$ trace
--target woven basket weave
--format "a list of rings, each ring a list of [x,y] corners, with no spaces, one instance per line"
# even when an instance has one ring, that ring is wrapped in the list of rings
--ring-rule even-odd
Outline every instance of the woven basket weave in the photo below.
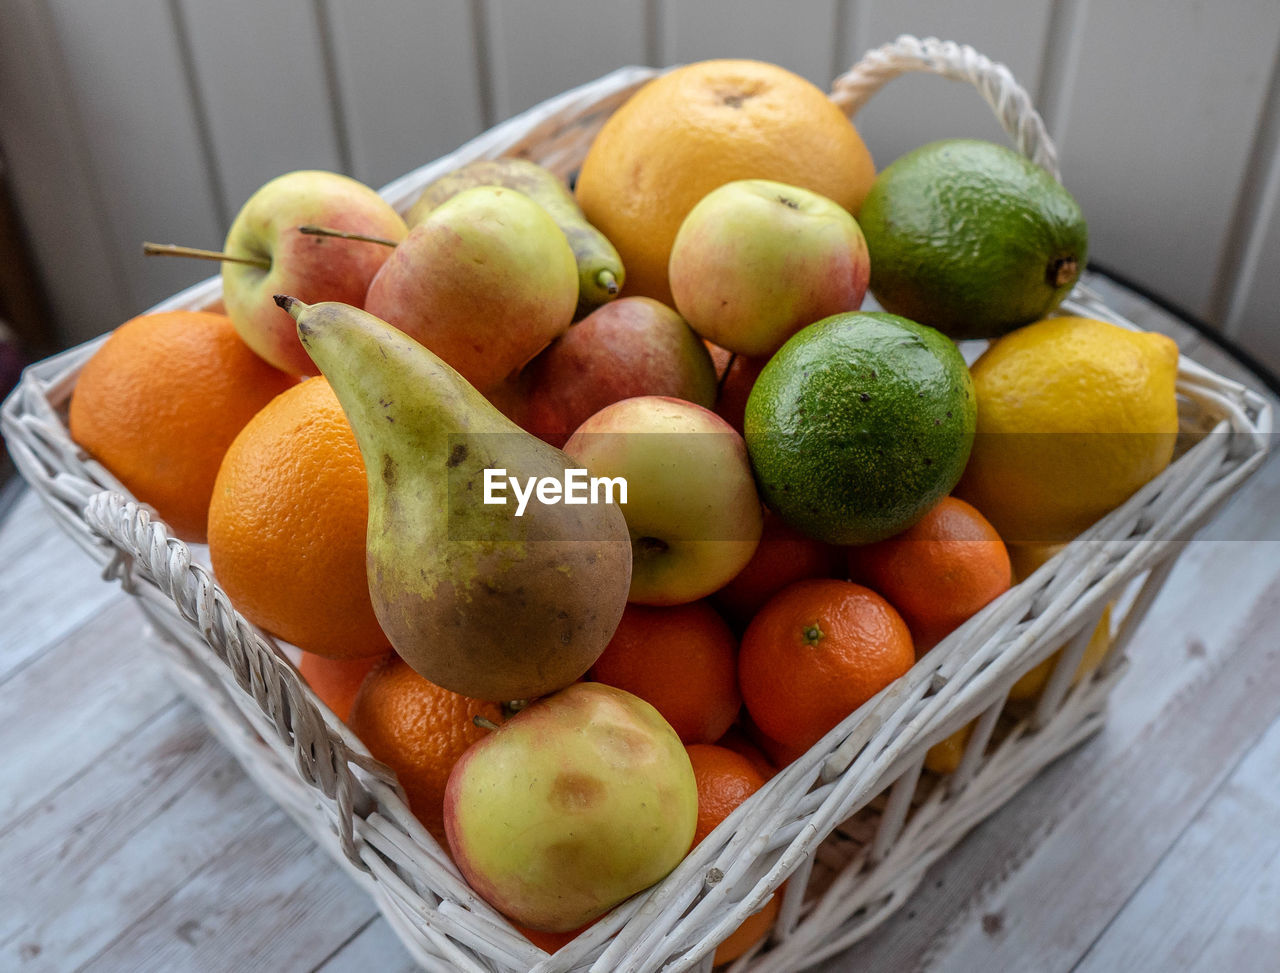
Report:
[[[1265,400],[1245,388],[1184,360],[1178,378],[1181,428],[1179,456],[1164,473],[927,654],[909,673],[861,708],[741,806],[663,882],[620,906],[549,959],[467,888],[446,855],[410,814],[393,777],[311,693],[288,660],[287,650],[244,620],[210,576],[204,551],[180,543],[105,470],[71,442],[64,419],[78,371],[104,339],[100,338],[31,367],[0,413],[0,422],[19,469],[68,533],[139,601],[159,636],[152,641],[180,686],[249,774],[369,892],[413,956],[426,968],[452,971],[708,969],[714,947],[789,878],[770,946],[737,960],[732,969],[794,971],[850,946],[903,903],[930,864],[1055,758],[1101,727],[1106,695],[1123,668],[1123,652],[1183,545],[1264,458],[1271,421]],[[435,177],[475,158],[521,154],[565,175],[577,166],[603,120],[656,71],[629,67],[546,102],[384,188],[383,194],[403,212]],[[1027,96],[1005,69],[964,46],[905,36],[873,52],[834,84],[831,98],[851,114],[889,78],[919,69],[973,84],[992,107],[1019,150],[1057,176],[1054,149]],[[1011,684],[1066,643],[1066,648],[1037,703],[1021,714],[1005,706]],[[960,768],[944,778],[921,772],[927,747],[977,720]],[[1112,649],[1092,677],[1072,686],[1072,676],[1103,610],[1114,602]],[[220,283],[214,278],[173,297],[156,309],[207,308],[220,298]],[[1079,286],[1064,310],[1132,326]]]

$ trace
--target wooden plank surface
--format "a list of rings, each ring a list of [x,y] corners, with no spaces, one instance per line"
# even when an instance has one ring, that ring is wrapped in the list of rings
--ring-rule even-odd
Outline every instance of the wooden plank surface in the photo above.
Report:
[[[1280,855],[1280,779],[1280,722],[1273,724],[1224,781],[1122,911],[1088,951],[1077,969],[1082,973],[1107,973],[1114,970],[1151,968],[1166,969],[1190,968],[1200,961],[1218,930]],[[1208,895],[1204,876],[1216,874],[1229,875],[1232,882],[1216,885]],[[1172,929],[1165,918],[1175,911],[1180,921]]]
[[[871,937],[820,969],[948,970],[1267,969],[1257,959],[1280,953],[1280,833],[1275,813],[1280,801],[1280,622],[1270,606],[1280,595],[1280,457],[1274,457],[1185,552],[1133,645],[1130,670],[1116,689],[1106,730],[1049,769],[935,866],[910,902]],[[412,961],[370,899],[255,787],[179,699],[140,645],[138,612],[55,527],[29,492],[0,524],[0,872],[26,878],[0,884],[0,969],[322,970],[333,973],[412,969]],[[1147,326],[1159,322],[1191,354],[1222,370],[1236,369],[1217,349],[1145,302],[1098,280],[1110,303]]]

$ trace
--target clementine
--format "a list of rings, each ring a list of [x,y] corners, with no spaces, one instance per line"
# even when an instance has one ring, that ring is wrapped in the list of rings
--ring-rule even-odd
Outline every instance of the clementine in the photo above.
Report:
[[[840,721],[911,668],[915,657],[910,631],[900,615],[883,597],[861,585],[836,579],[807,579],[795,582],[776,595],[756,614],[744,635],[739,658],[739,679],[744,701],[752,720],[767,737],[787,748],[809,748]]]
[[[772,929],[780,910],[781,900],[776,892],[764,904],[759,911],[747,917],[716,949],[713,958],[713,965],[718,966],[732,962],[747,952],[763,939]]]
[[[737,807],[764,785],[765,779],[747,757],[726,747],[713,744],[694,744],[686,747],[694,773],[698,795],[698,818],[692,846],[697,845]]]
[[[998,533],[978,510],[959,498],[945,497],[912,527],[886,540],[850,549],[850,574],[862,578],[893,605],[908,623],[918,652],[924,652],[1011,586],[1010,556]]]
[[[698,819],[693,844],[697,845],[735,809],[763,785],[766,779],[745,756],[720,745],[699,744],[686,747],[693,768],[698,792]],[[717,947],[713,961],[716,966],[732,961],[756,944],[771,928],[778,912],[779,900],[774,894],[759,911],[751,915]]]
[[[443,805],[446,784],[452,768],[462,753],[489,731],[474,724],[474,717],[481,716],[496,724],[502,720],[501,705],[471,699],[441,688],[425,679],[392,653],[369,673],[356,696],[351,711],[349,725],[375,758],[388,765],[395,773],[406,794],[410,810],[445,848]]]
[[[732,750],[746,758],[764,779],[771,779],[777,772],[777,768],[765,752],[739,724],[734,724],[715,744]]]
[[[706,600],[668,607],[656,607],[628,604],[612,639],[590,670],[589,678],[630,692],[653,705],[686,744],[713,742],[724,734],[742,707],[736,679],[737,642],[728,625]]]
[[[732,622],[745,625],[754,613],[775,594],[791,583],[806,578],[830,577],[836,573],[838,560],[836,548],[801,533],[787,524],[773,512],[766,509],[761,539],[752,558],[737,576],[712,596],[713,604]]]
[[[354,699],[365,677],[385,656],[379,655],[348,659],[334,659],[308,652],[303,652],[297,668],[300,674],[322,702],[344,722],[348,721]]]
[[[831,198],[855,214],[875,177],[872,159],[853,124],[821,90],[807,80],[779,66],[753,60],[709,60],[678,67],[645,84],[607,120],[591,144],[576,183],[576,196],[588,220],[605,234],[617,249],[627,270],[626,293],[649,296],[672,305],[666,270],[672,243],[685,216],[704,195],[724,183],[745,178],[772,179],[809,189]]]
[[[138,316],[119,326],[84,365],[73,390],[69,410],[70,436],[109,471],[139,500],[152,506],[177,537],[197,543],[205,541],[207,514],[220,462],[239,431],[263,406],[298,380],[264,362],[242,342],[226,315],[199,311],[170,311]]]
[[[351,658],[382,653],[390,644],[377,623],[368,589],[365,552],[368,501],[364,465],[349,424],[329,384],[322,378],[310,378],[275,399],[246,425],[227,451],[217,477],[209,510],[208,539],[214,575],[242,614],[257,625],[304,650],[333,658]]]

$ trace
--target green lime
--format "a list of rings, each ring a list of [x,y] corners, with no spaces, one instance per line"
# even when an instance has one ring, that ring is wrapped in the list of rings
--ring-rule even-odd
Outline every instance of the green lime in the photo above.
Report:
[[[886,538],[909,527],[952,490],[962,474],[972,445],[976,418],[976,401],[967,366],[954,344],[937,331],[890,313],[850,312],[830,316],[803,329],[786,342],[762,370],[747,400],[744,434],[763,501],[795,529],[833,544],[863,544]]]
[[[926,145],[899,158],[878,175],[857,216],[871,255],[870,289],[882,308],[939,329],[955,339],[993,337],[1047,316],[1067,296],[1084,267],[1087,255],[1087,226],[1076,200],[1051,175],[1009,148],[979,140],[945,140]]]

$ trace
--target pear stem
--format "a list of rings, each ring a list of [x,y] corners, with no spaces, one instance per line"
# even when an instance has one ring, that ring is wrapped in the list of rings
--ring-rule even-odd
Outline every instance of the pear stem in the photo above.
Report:
[[[392,248],[397,246],[396,242],[389,239],[315,225],[308,224],[297,227],[298,232],[308,235],[312,235],[352,240],[377,244]]]
[[[144,242],[142,246],[144,255],[178,256],[183,257],[244,264],[257,267],[263,270],[271,270],[271,260],[264,258],[240,257],[221,252],[168,244],[159,244]]]
[[[596,283],[610,295],[613,296],[618,294],[619,288],[615,275],[610,271],[606,269],[602,269],[596,276]]]

